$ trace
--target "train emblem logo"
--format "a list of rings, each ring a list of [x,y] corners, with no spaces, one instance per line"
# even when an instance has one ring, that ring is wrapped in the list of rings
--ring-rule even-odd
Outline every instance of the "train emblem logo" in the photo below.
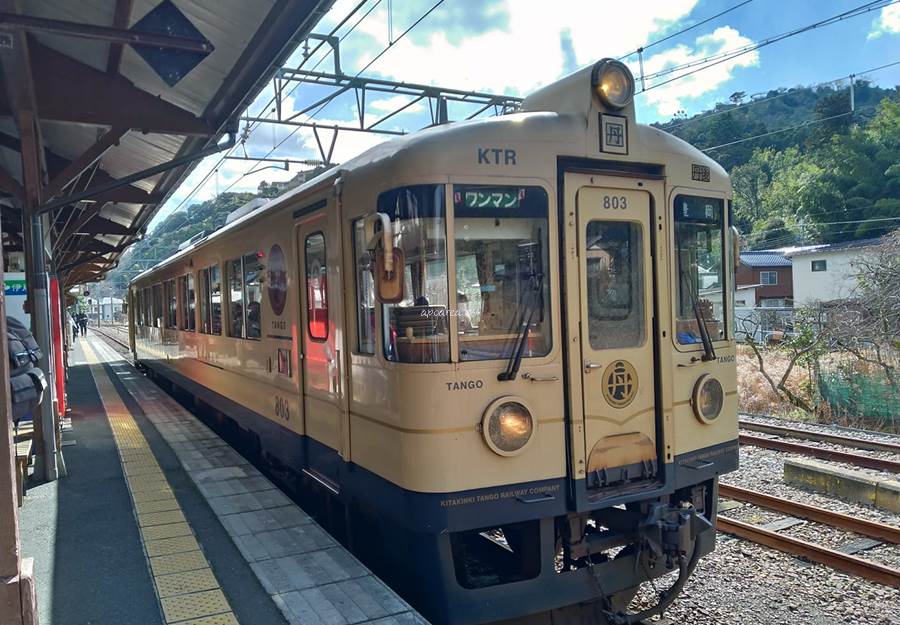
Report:
[[[602,389],[604,397],[609,404],[616,408],[624,408],[632,402],[638,389],[638,378],[636,370],[628,361],[618,360],[610,364],[604,372]]]
[[[280,316],[284,310],[287,298],[287,278],[285,256],[280,245],[276,244],[271,247],[269,254],[268,271],[268,284],[267,291],[270,305],[273,312],[276,316]]]

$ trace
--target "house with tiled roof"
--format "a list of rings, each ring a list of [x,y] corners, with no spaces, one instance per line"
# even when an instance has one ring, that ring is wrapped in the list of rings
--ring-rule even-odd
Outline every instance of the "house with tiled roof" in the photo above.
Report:
[[[753,305],[748,301],[747,306],[764,307],[789,307],[793,305],[794,297],[794,286],[792,262],[780,250],[742,251],[740,257],[740,265],[735,275],[736,281],[736,286],[739,291],[753,287]]]
[[[850,296],[857,281],[854,261],[881,242],[881,237],[815,246],[786,251],[786,257],[791,261],[794,281],[794,298],[798,305],[810,305],[837,301]]]

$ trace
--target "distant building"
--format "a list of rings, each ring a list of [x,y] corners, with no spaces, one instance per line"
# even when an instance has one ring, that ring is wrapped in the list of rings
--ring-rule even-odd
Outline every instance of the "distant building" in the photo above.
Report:
[[[794,279],[794,297],[797,305],[809,305],[819,302],[830,302],[848,297],[856,284],[856,271],[853,260],[866,253],[867,249],[875,246],[882,242],[880,238],[867,239],[833,244],[815,246],[789,251],[785,254],[791,259]]]
[[[737,289],[748,307],[792,307],[795,298],[792,262],[779,250],[741,252],[740,257],[740,266],[735,276]]]

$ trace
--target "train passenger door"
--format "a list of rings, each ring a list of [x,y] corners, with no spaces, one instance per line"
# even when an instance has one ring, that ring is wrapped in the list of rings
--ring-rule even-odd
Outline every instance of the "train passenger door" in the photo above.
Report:
[[[342,410],[341,351],[336,324],[338,308],[342,303],[338,275],[338,243],[334,231],[335,217],[329,216],[327,204],[324,209],[307,217],[297,228],[300,286],[300,310],[302,345],[303,391],[306,451],[306,466],[304,473],[335,493],[339,490],[339,474],[342,463],[344,415]]]
[[[573,184],[576,219],[569,227],[577,229],[577,257],[570,259],[569,274],[578,279],[578,302],[570,302],[572,320],[581,328],[577,346],[579,361],[569,360],[579,369],[571,374],[581,382],[581,400],[583,411],[585,485],[587,502],[595,502],[611,496],[657,486],[661,468],[658,462],[656,399],[657,370],[653,327],[654,307],[651,194],[631,181],[625,181],[621,188],[600,185],[615,184],[617,180],[607,178],[597,183],[585,176],[568,175],[566,185]],[[570,203],[566,213],[573,212]]]

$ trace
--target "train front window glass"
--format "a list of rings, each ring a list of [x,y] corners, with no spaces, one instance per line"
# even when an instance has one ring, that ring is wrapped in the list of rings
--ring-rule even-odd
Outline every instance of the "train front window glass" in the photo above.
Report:
[[[167,328],[177,328],[177,297],[174,280],[169,280],[164,283],[164,287],[166,303],[165,326]]]
[[[210,329],[212,334],[220,335],[222,332],[222,298],[220,272],[219,265],[212,265],[209,269],[210,318]]]
[[[412,363],[449,362],[448,276],[447,271],[445,209],[445,189],[443,185],[418,185],[393,190],[380,194],[378,201],[378,211],[390,217],[394,247],[403,251],[405,265],[404,298],[399,304],[383,304],[383,344],[385,357],[390,361]]]
[[[586,284],[589,342],[593,349],[603,349],[633,347],[641,345],[645,339],[644,278],[642,240],[642,228],[638,223],[619,221],[593,221],[587,224],[586,237]]]
[[[376,346],[376,327],[374,277],[374,261],[371,253],[367,248],[365,238],[365,227],[364,220],[360,219],[354,222],[353,234],[354,238],[354,253],[357,299],[357,351],[362,354],[374,355]]]
[[[522,352],[523,357],[546,356],[551,346],[548,239],[548,195],[541,187],[455,185],[453,191],[456,267],[456,315],[460,360],[509,359],[527,324],[528,334]]]
[[[243,337],[244,306],[243,301],[243,273],[240,258],[227,262],[226,267],[226,280],[228,285],[229,301],[229,313],[227,331],[227,335],[231,337]]]
[[[310,337],[316,340],[327,340],[329,330],[328,323],[328,312],[325,239],[323,234],[319,232],[308,236],[305,242],[305,254],[307,313],[308,330]]]
[[[260,279],[264,266],[258,253],[254,252],[243,256],[243,274],[246,323],[245,321],[246,333],[245,338],[256,339],[261,338],[261,310],[262,292]]]
[[[702,344],[702,339],[700,328],[701,319],[712,341],[725,340],[725,262],[724,201],[720,199],[681,195],[675,198],[674,213],[675,255],[676,339],[680,345]]]

